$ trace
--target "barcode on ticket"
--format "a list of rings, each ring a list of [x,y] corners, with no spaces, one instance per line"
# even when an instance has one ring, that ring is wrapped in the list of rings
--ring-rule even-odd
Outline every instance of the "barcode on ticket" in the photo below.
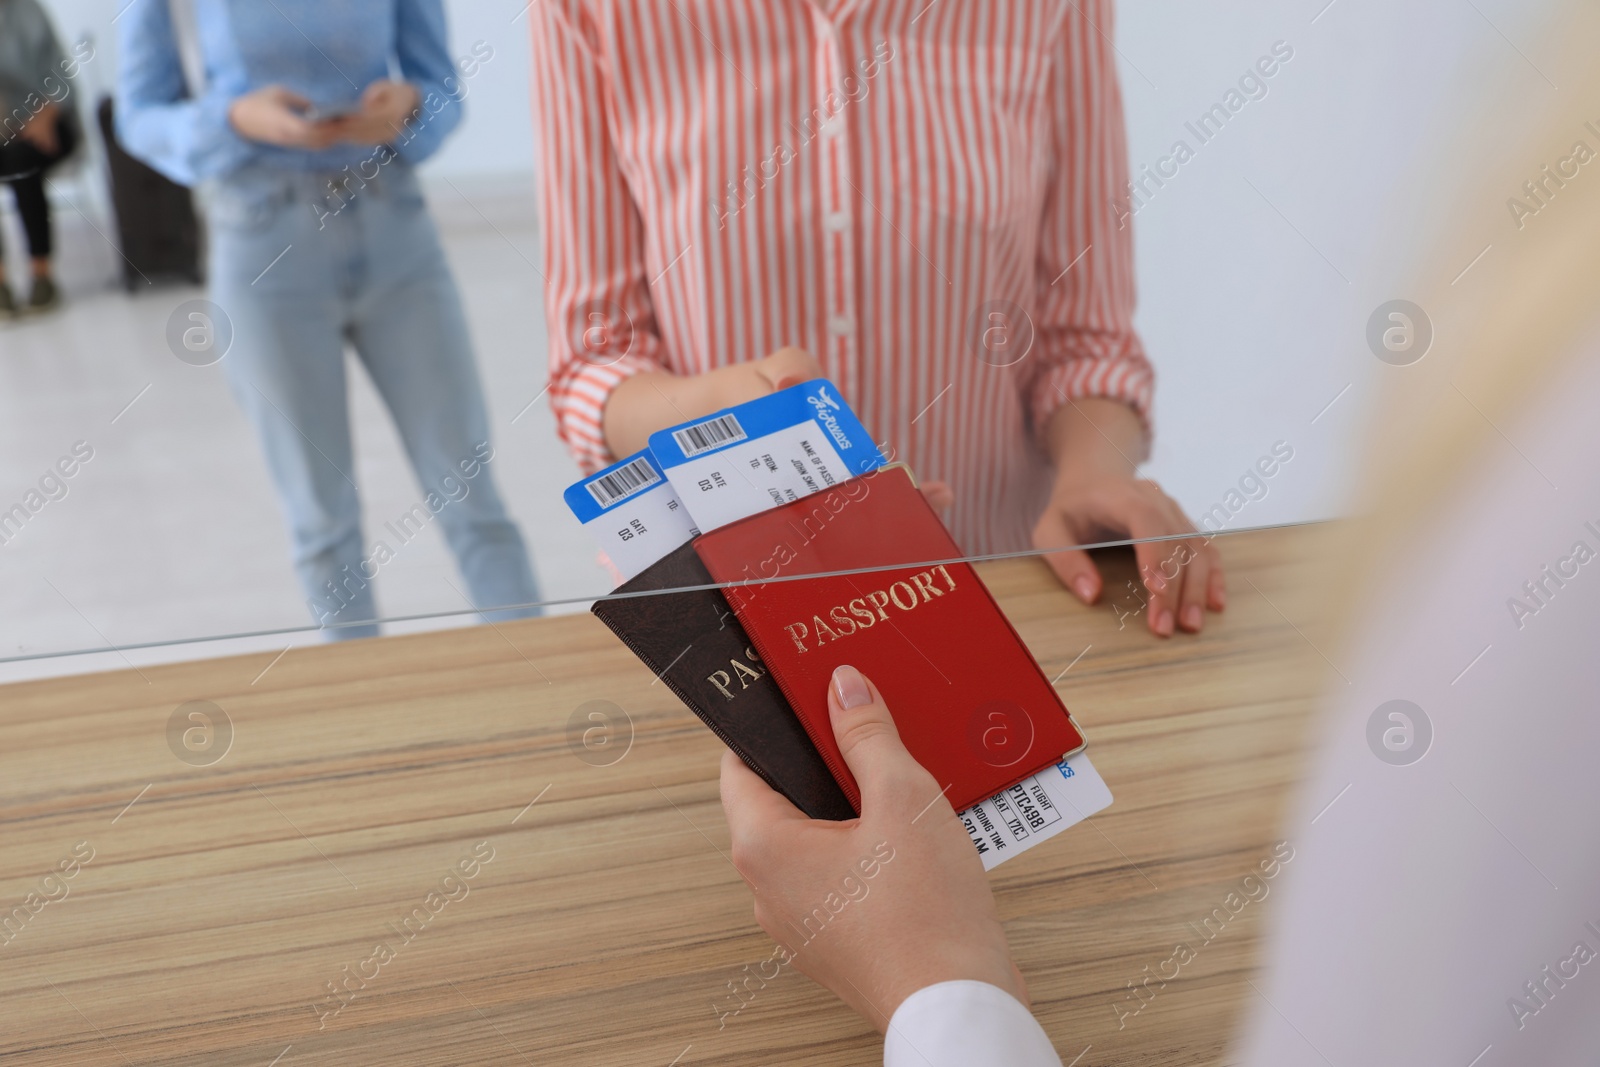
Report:
[[[747,436],[735,415],[727,414],[673,431],[672,435],[686,460],[729,443],[745,440]]]
[[[600,508],[605,508],[661,481],[661,476],[656,471],[647,457],[641,457],[587,483],[586,488]]]

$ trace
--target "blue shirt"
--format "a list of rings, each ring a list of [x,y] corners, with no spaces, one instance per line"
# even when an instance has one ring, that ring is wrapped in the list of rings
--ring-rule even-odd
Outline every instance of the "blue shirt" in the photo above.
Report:
[[[134,0],[119,19],[120,69],[116,110],[118,138],[127,150],[176,182],[188,185],[254,164],[299,171],[336,171],[374,157],[374,147],[346,144],[315,152],[260,144],[238,136],[227,119],[229,105],[242,94],[273,84],[283,85],[321,106],[353,102],[374,81],[396,76],[418,87],[422,112],[393,143],[398,155],[413,164],[431,155],[461,120],[462,84],[447,49],[446,21],[440,0]],[[169,2],[191,3],[205,70],[205,85],[198,99],[190,99]]]

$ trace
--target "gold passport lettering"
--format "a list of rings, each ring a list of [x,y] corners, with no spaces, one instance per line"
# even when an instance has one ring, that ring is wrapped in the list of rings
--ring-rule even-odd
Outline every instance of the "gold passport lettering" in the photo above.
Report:
[[[753,650],[747,647],[746,655],[757,667],[751,667],[736,659],[730,659],[731,672],[719,670],[706,677],[728,701],[734,700],[737,694],[729,687],[736,678],[739,683],[739,688],[741,692],[749,687],[750,682],[758,680],[764,676],[764,671],[760,670],[761,662]]]
[[[912,576],[910,580],[896,581],[887,587],[831,608],[827,615],[815,614],[810,622],[795,622],[784,627],[800,652],[805,652],[830,640],[837,641],[889,619],[887,608],[892,606],[901,611],[910,611],[921,605],[955,590],[956,584],[944,564]],[[936,577],[942,578],[942,583],[936,582]]]

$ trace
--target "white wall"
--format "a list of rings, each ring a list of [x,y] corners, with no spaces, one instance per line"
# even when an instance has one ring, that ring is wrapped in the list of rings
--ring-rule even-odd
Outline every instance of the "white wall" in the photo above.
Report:
[[[1462,267],[1506,229],[1504,206],[1496,202],[1470,218],[1435,218],[1456,176],[1459,154],[1444,149],[1460,133],[1480,142],[1502,134],[1487,116],[1538,108],[1555,92],[1536,69],[1545,0],[1297,0],[1293,3],[1246,0],[1199,4],[1177,0],[1132,0],[1120,4],[1118,34],[1133,167],[1157,161],[1179,137],[1199,143],[1185,128],[1280,39],[1295,55],[1269,82],[1266,98],[1248,103],[1138,212],[1135,223],[1141,290],[1140,327],[1159,372],[1156,413],[1159,437],[1151,470],[1196,515],[1215,503],[1252,461],[1280,439],[1295,447],[1295,459],[1271,481],[1271,495],[1236,515],[1235,526],[1329,514],[1338,507],[1360,444],[1363,409],[1375,391],[1406,369],[1379,363],[1364,341],[1367,318],[1383,301],[1406,297],[1442,223],[1451,228],[1446,254]],[[1449,337],[1441,334],[1428,358],[1448,358]],[[1316,416],[1348,384],[1352,388],[1320,418]]]

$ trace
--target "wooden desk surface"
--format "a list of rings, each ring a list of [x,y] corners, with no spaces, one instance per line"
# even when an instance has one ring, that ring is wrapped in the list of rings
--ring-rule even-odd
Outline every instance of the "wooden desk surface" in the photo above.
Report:
[[[803,976],[787,970],[719,1028],[729,984],[772,953],[732,865],[716,786],[720,743],[596,621],[586,615],[293,650],[269,668],[266,654],[0,687],[0,919],[0,1060],[22,1064],[305,1066],[309,1064],[874,1064],[882,1052],[876,1033]],[[1104,813],[1005,865],[991,875],[1014,951],[1064,1063],[1092,1045],[1076,1066],[1219,1062],[1245,1000],[1265,908],[1251,904],[1121,1029],[1115,1004],[1134,1005],[1128,986],[1154,971],[1270,850],[1300,761],[1318,660],[1297,629],[1311,626],[1310,561],[1326,534],[1303,529],[1233,535],[1217,541],[1230,568],[1230,608],[1201,635],[1159,642],[1105,606],[1084,609],[1056,586],[1036,559],[986,565],[983,574],[1050,675],[1073,707],[1116,802]],[[214,701],[233,724],[231,748],[211,766],[190,766],[168,746],[169,718],[190,700]],[[591,766],[569,742],[569,718],[597,698],[626,709],[634,737],[617,763]],[[366,985],[319,1028],[332,982]],[[1131,557],[1116,557],[1108,589],[1132,576]],[[472,877],[443,880],[477,849]]]

